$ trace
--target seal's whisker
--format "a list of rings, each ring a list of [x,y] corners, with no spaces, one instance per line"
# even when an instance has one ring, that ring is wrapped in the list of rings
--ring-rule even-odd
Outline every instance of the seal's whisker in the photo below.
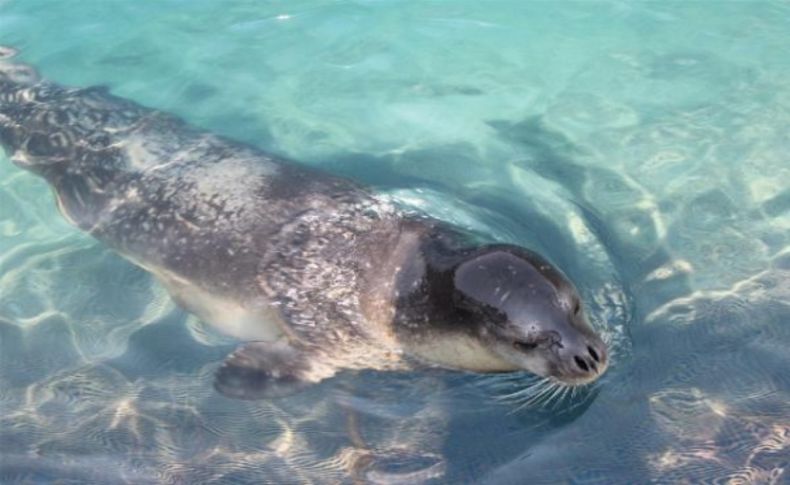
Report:
[[[530,399],[528,399],[523,402],[514,409],[513,412],[516,413],[526,408],[531,407],[539,400],[535,399],[541,394],[534,396]],[[543,392],[542,390],[541,393]]]
[[[563,392],[561,396],[560,402],[564,402],[570,398],[572,399],[572,393],[573,387],[569,386],[563,386],[564,388]]]
[[[513,412],[518,412],[525,408],[533,406],[541,402],[544,398],[551,390],[554,384],[548,379],[542,379],[532,386],[529,390],[535,390],[536,392],[529,396],[525,396],[526,398],[523,402],[519,403]]]
[[[542,407],[548,403],[551,395],[555,392],[557,386],[555,382],[550,381],[547,386],[545,391],[542,393],[541,397],[538,401]]]
[[[556,384],[552,383],[541,396],[536,402],[540,407],[544,407],[551,402],[552,397],[556,391]]]
[[[482,378],[482,384],[492,390],[496,400],[506,404],[521,404],[523,400],[533,396],[542,389],[545,384],[546,378],[540,378],[533,376],[526,376],[523,374],[516,373],[502,375],[486,376]]]
[[[531,389],[541,384],[541,381],[537,381],[533,382],[529,382],[526,386],[518,388],[517,390],[508,395],[515,395],[529,389]],[[517,384],[516,382],[512,382],[496,383],[492,386],[498,389],[504,389],[502,390],[508,389]]]
[[[537,407],[544,407],[548,401],[550,396],[558,384],[548,379],[544,388],[532,398],[525,402],[526,405],[534,405]]]
[[[553,410],[557,408],[562,403],[564,394],[567,388],[566,386],[558,385],[555,391],[552,396],[551,409]]]
[[[542,381],[538,381],[524,388],[503,396],[500,396],[501,399],[506,400],[512,398],[519,398],[526,395],[531,395],[538,388],[542,387],[543,383]]]
[[[549,400],[551,407],[550,409],[554,410],[563,400],[563,395],[567,387],[562,385],[558,383],[555,383],[555,389],[551,396]]]

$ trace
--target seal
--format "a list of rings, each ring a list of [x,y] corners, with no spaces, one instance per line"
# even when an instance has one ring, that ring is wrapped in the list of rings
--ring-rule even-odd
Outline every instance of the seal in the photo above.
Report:
[[[215,388],[228,397],[252,399],[285,395],[327,378],[342,369],[400,370],[431,366],[477,372],[528,371],[570,386],[595,381],[607,368],[607,349],[587,321],[576,289],[560,271],[538,254],[512,244],[484,244],[475,236],[424,215],[410,213],[356,183],[275,156],[197,128],[176,117],[110,94],[104,87],[69,88],[42,79],[31,66],[9,60],[15,52],[3,48],[0,63],[0,143],[15,164],[45,179],[52,187],[59,210],[67,220],[155,276],[181,307],[244,343],[217,369]]]

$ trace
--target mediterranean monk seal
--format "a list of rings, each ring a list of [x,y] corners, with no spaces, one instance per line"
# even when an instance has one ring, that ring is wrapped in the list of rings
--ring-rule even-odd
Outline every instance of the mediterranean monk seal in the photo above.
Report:
[[[406,212],[354,182],[294,163],[192,126],[174,116],[110,94],[105,88],[69,88],[41,79],[31,66],[10,61],[15,51],[3,47],[0,62],[0,142],[14,163],[49,182],[64,218],[155,276],[182,308],[244,342],[218,369],[214,386],[226,396],[245,399],[280,396],[328,378],[341,369],[409,369],[422,364],[483,373],[525,370],[569,386],[595,381],[607,368],[607,348],[587,322],[576,289],[559,270],[535,252],[510,244],[481,244],[464,231],[433,219]]]

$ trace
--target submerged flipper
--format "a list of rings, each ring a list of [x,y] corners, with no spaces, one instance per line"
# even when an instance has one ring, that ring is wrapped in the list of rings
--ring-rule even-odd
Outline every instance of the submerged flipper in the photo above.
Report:
[[[217,391],[230,398],[249,400],[280,397],[297,392],[313,383],[307,376],[309,356],[291,346],[284,339],[276,342],[254,342],[243,345],[230,355],[217,371],[214,384]]]

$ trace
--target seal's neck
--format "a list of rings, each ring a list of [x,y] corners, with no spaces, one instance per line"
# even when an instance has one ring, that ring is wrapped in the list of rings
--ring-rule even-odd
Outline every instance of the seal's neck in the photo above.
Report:
[[[392,292],[394,312],[391,319],[392,327],[399,342],[407,353],[421,360],[444,367],[481,372],[516,371],[515,366],[492,351],[479,334],[480,322],[471,321],[459,312],[454,297],[453,275],[457,265],[477,249],[471,238],[450,227],[434,221],[411,221],[412,229],[419,236],[400,265]]]
[[[471,250],[471,242],[463,235],[452,228],[435,221],[423,220],[410,223],[419,228],[417,244],[413,245],[408,256],[404,258],[396,277],[394,291],[396,314],[393,322],[396,329],[412,333],[443,326],[453,326],[456,321],[453,300],[453,273],[460,260]]]

